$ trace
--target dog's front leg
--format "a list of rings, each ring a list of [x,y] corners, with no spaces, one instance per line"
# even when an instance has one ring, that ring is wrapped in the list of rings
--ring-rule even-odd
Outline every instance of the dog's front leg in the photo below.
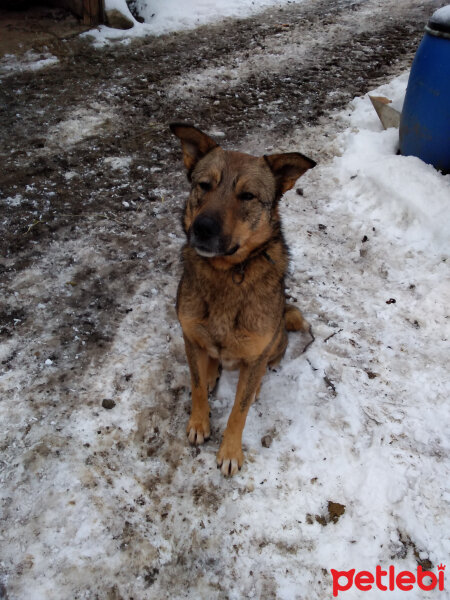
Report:
[[[267,356],[262,356],[258,360],[241,366],[235,401],[224,433],[222,442],[217,457],[217,465],[225,476],[232,476],[240,469],[243,463],[242,440],[242,435],[249,409],[255,398],[260,386],[261,380],[265,372],[267,364]]]
[[[191,377],[192,408],[190,418],[187,427],[187,434],[190,443],[194,445],[200,445],[210,437],[208,391],[208,372],[209,358],[207,352],[202,348],[190,340],[184,335],[185,346]]]

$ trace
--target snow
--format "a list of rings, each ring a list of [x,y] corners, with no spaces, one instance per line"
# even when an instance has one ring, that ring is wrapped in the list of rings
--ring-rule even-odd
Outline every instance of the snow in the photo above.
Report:
[[[13,197],[9,197],[0,199],[0,203],[1,202],[7,205],[15,207],[20,206],[23,200],[23,197],[19,194],[17,194]]]
[[[77,108],[70,112],[67,118],[49,129],[47,140],[47,146],[64,146],[73,145],[90,136],[94,135],[99,128],[107,126],[108,122],[114,118],[114,112],[107,106],[97,102],[93,102],[89,106],[81,108]]]
[[[382,224],[388,229],[392,239],[407,241],[410,247],[420,250],[430,246],[445,253],[449,251],[449,217],[450,177],[437,176],[434,168],[413,157],[395,156],[398,149],[398,131],[392,128],[383,132],[378,131],[380,126],[377,116],[367,98],[357,98],[353,103],[354,110],[350,124],[359,128],[357,135],[351,130],[344,134],[345,154],[335,162],[339,169],[339,180],[343,187],[345,183],[345,194],[341,201],[348,203],[348,208],[355,216],[369,213],[374,225]],[[393,107],[401,111],[403,97],[407,82],[407,74],[395,80],[390,86],[381,86],[376,94],[393,96]]]
[[[147,35],[160,35],[176,31],[190,29],[226,18],[244,18],[270,7],[287,5],[291,0],[231,0],[219,3],[215,0],[193,0],[181,3],[177,0],[136,0],[134,4],[140,16],[144,19],[144,23],[138,23],[131,14],[125,0],[106,0],[105,9],[118,9],[135,23],[133,28],[124,31],[110,28],[102,25],[82,35],[92,37],[95,47],[101,47],[113,41],[121,40],[125,45],[130,39]]]
[[[48,52],[39,53],[39,54],[29,49],[23,56],[18,56],[10,54],[5,54],[0,61],[0,75],[11,75],[16,72],[29,71],[36,71],[59,63],[59,59]]]
[[[446,25],[450,25],[450,4],[439,9],[434,12],[431,18],[432,22],[436,24]]]
[[[134,19],[128,7],[126,0],[106,0],[104,5],[105,11],[113,10],[117,10],[134,22]]]
[[[135,290],[110,348],[85,368],[76,385],[52,394],[48,378],[77,366],[40,350],[51,347],[52,332],[62,325],[65,314],[51,315],[35,299],[55,294],[69,298],[79,263],[105,269],[106,259],[98,247],[77,239],[55,241],[44,268],[32,264],[16,276],[11,288],[24,305],[42,312],[42,327],[31,340],[20,338],[20,317],[14,321],[19,335],[6,339],[1,350],[2,362],[15,353],[18,367],[2,371],[0,493],[2,504],[0,568],[13,574],[3,578],[10,598],[33,600],[60,598],[266,598],[322,600],[331,597],[330,569],[374,571],[376,564],[414,571],[417,554],[437,565],[449,556],[449,478],[448,347],[450,291],[448,272],[450,179],[415,158],[397,156],[398,131],[383,130],[367,96],[353,100],[345,112],[334,117],[345,122],[345,131],[326,141],[331,159],[308,172],[298,184],[304,195],[291,191],[282,200],[282,218],[292,257],[288,290],[311,323],[316,339],[304,355],[300,338],[294,333],[281,367],[264,378],[260,399],[251,407],[244,435],[245,464],[239,475],[228,481],[215,469],[215,457],[230,410],[238,377],[233,373],[224,373],[212,404],[213,437],[199,452],[189,447],[184,434],[189,381],[181,334],[173,306],[177,284],[177,258],[183,239],[175,234],[161,240],[157,227],[151,233],[164,249],[170,267],[161,280],[153,278],[150,257],[148,278]],[[75,110],[49,131],[49,143],[70,146],[98,131],[115,115],[101,104]],[[372,92],[392,98],[394,108],[401,109],[407,74]],[[117,156],[104,160],[109,168],[127,170],[133,158]],[[344,514],[334,523],[327,514],[329,500],[346,506]],[[299,130],[285,150],[303,149],[305,130]],[[172,209],[163,202],[154,205],[155,221]],[[21,205],[21,195],[1,200],[12,207]],[[348,600],[361,598],[355,587],[341,595]],[[408,594],[408,600],[427,598],[417,588]],[[73,332],[74,340],[85,337],[83,322]],[[152,193],[167,198],[173,191],[162,187]],[[116,402],[111,410],[101,408],[105,397]],[[274,440],[268,449],[260,443],[265,434]],[[76,172],[67,171],[68,186]]]
[[[159,34],[184,29],[189,29],[227,17],[242,18],[263,10],[268,7],[286,5],[289,0],[231,0],[219,3],[213,0],[192,0],[188,3],[181,3],[177,0],[158,0],[150,2],[146,0],[136,0],[136,7],[146,23],[150,24],[152,31]]]
[[[104,163],[114,170],[124,170],[128,169],[132,161],[131,157],[108,157],[104,159]]]
[[[302,434],[299,454],[321,483],[321,500],[337,496],[352,514],[350,521],[339,520],[340,532],[328,547],[321,546],[321,564],[337,564],[341,570],[371,568],[388,560],[384,548],[394,557],[400,544],[397,531],[409,532],[434,563],[449,554],[449,545],[439,532],[449,526],[443,508],[447,468],[441,459],[449,452],[449,419],[446,403],[450,390],[445,364],[448,351],[448,308],[450,297],[448,270],[450,206],[450,176],[443,176],[416,158],[397,156],[398,130],[383,131],[367,96],[353,101],[347,129],[335,142],[342,154],[330,163],[311,172],[307,196],[321,208],[316,219],[327,227],[325,237],[310,223],[311,236],[299,233],[298,200],[291,195],[283,215],[295,264],[305,265],[298,283],[294,272],[294,295],[302,296],[303,278],[314,276],[316,292],[308,309],[333,321],[318,324],[312,315],[318,341],[308,350],[308,360],[320,375],[334,382],[336,397],[325,394],[320,407],[313,399],[302,417],[315,431],[313,437]],[[407,80],[407,74],[372,92],[392,98],[400,109]],[[305,403],[307,385],[301,375],[296,376],[293,364],[285,363],[282,370],[298,382],[299,402]],[[360,597],[348,591],[345,598]],[[360,538],[349,546],[350,537]],[[325,338],[335,332],[335,336],[324,343]],[[336,252],[336,241],[343,247]],[[393,296],[396,303],[386,303]],[[319,198],[313,188],[316,183]]]

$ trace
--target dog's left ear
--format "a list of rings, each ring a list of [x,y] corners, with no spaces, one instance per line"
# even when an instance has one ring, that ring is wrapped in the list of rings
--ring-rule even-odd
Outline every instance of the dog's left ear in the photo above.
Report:
[[[170,126],[171,131],[181,140],[184,164],[188,172],[188,178],[199,160],[218,145],[214,140],[200,130],[193,126],[181,123],[172,123]]]
[[[316,166],[316,162],[299,153],[286,153],[282,154],[265,155],[264,158],[275,177],[277,185],[277,192],[281,195],[293,187],[297,179],[301,176],[308,170]]]

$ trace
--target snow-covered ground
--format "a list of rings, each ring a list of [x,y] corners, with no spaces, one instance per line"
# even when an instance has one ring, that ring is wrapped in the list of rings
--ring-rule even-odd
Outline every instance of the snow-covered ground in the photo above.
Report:
[[[44,415],[37,421],[22,386],[27,373],[12,371],[3,376],[3,386],[11,391],[1,399],[0,413],[7,445],[2,454],[1,495],[5,518],[1,532],[3,568],[20,565],[15,580],[5,579],[12,599],[94,598],[102,589],[105,598],[296,598],[321,599],[331,597],[330,569],[375,571],[376,564],[414,570],[418,560],[444,564],[449,555],[448,466],[449,445],[448,313],[450,294],[447,262],[450,180],[416,159],[397,156],[397,130],[383,131],[367,97],[355,100],[340,118],[347,120],[348,128],[329,143],[336,157],[308,173],[301,181],[302,196],[291,190],[283,200],[283,221],[293,257],[289,289],[309,318],[317,340],[301,355],[295,333],[281,369],[266,376],[258,402],[251,408],[244,436],[246,462],[239,476],[226,481],[215,468],[215,456],[232,402],[236,375],[224,374],[212,406],[213,438],[198,452],[189,448],[184,436],[185,413],[174,408],[188,402],[188,376],[179,329],[172,306],[177,280],[169,276],[162,293],[150,279],[138,290],[108,354],[86,371],[80,388],[66,391],[78,399],[69,422]],[[375,92],[392,98],[399,108],[407,79],[406,74]],[[19,294],[32,296],[40,275],[29,270],[14,284]],[[38,369],[42,381],[56,368],[51,358],[42,355]],[[26,422],[35,442],[32,446],[13,435]],[[335,523],[328,511],[329,501],[346,507]],[[171,404],[163,394],[168,376],[177,392]],[[174,256],[183,240],[173,236],[166,251]],[[89,252],[95,265],[96,250],[73,246],[74,257]],[[64,414],[64,398],[51,398],[53,405]],[[115,400],[110,411],[100,406],[103,398]],[[341,597],[361,598],[354,587]],[[429,597],[416,588],[407,598]],[[67,269],[58,274],[62,284],[71,277]],[[273,439],[269,449],[260,444],[266,434]],[[6,343],[2,354],[5,358],[11,350]],[[161,455],[162,439],[169,443]]]

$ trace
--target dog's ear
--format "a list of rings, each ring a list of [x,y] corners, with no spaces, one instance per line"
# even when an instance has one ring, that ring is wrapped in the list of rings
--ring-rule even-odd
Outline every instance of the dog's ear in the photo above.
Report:
[[[264,157],[276,180],[277,186],[277,192],[281,195],[293,187],[297,179],[301,176],[308,170],[316,166],[316,162],[299,153],[286,153],[282,154],[266,155]]]
[[[181,140],[184,164],[188,172],[188,178],[197,163],[197,162],[211,150],[219,145],[207,135],[195,127],[190,125],[179,123],[174,123],[170,125],[171,131]]]

